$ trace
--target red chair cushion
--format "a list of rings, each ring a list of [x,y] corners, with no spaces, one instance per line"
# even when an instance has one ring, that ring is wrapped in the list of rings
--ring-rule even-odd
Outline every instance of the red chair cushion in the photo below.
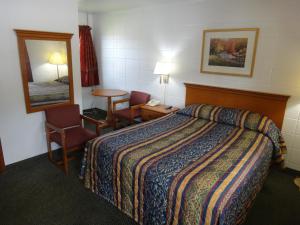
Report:
[[[77,127],[75,128],[67,129],[65,133],[66,133],[66,142],[67,148],[72,148],[78,146],[83,145],[88,141],[97,137],[96,133],[81,127]],[[62,145],[61,137],[59,133],[55,132],[56,133],[51,134],[50,139],[60,145]]]
[[[81,124],[79,105],[75,104],[76,105],[71,105],[61,106],[53,108],[47,109],[45,110],[46,120],[48,122],[53,125],[57,127],[62,128],[79,125]]]
[[[149,101],[151,96],[149,94],[142,92],[136,91],[132,91],[130,97],[129,105],[132,106],[141,104],[145,104]]]
[[[117,117],[121,117],[126,119],[131,120],[131,113],[130,109],[127,108],[127,109],[118,110],[114,112],[114,115]],[[134,111],[134,117],[132,118],[140,117],[141,115],[141,110],[139,109],[135,110]]]

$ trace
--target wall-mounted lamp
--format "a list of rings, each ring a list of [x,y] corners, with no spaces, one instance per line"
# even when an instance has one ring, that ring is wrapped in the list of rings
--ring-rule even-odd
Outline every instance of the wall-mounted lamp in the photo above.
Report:
[[[51,54],[48,61],[49,61],[49,63],[57,66],[57,75],[59,80],[59,70],[58,66],[61,65],[62,65],[66,64],[65,60],[66,61],[62,54],[58,52],[55,52]]]
[[[169,73],[170,73],[172,68],[172,64],[170,63],[161,62],[157,62],[154,70],[154,74],[160,75],[160,83],[162,83],[167,84],[169,81]]]
[[[172,69],[172,64],[170,63],[161,62],[157,62],[154,70],[154,74],[160,75],[160,84],[164,83],[164,97],[163,102],[165,105],[166,86],[169,82],[169,75]]]

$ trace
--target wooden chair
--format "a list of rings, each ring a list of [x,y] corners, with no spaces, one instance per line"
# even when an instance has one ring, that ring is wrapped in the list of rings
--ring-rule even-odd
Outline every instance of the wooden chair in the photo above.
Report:
[[[119,119],[123,119],[128,120],[130,124],[133,124],[135,118],[139,117],[141,116],[141,112],[140,107],[145,104],[149,101],[151,96],[149,94],[142,92],[136,91],[132,91],[129,98],[118,100],[113,102],[113,118],[114,128],[118,127],[117,126],[117,123]],[[116,110],[116,105],[122,103],[126,103],[124,102],[129,102],[129,107],[120,110]]]
[[[48,152],[48,157],[50,161],[59,166],[62,167],[65,173],[68,174],[68,161],[75,157],[69,158],[67,153],[82,149],[87,141],[95,138],[100,134],[101,128],[106,127],[107,123],[104,121],[99,121],[85,116],[80,114],[79,105],[70,105],[51,108],[45,110],[46,119],[45,126],[47,142]],[[53,158],[51,146],[51,142],[54,142],[62,146],[63,160],[59,161],[55,161]],[[96,125],[96,133],[82,127],[82,120],[85,120]]]

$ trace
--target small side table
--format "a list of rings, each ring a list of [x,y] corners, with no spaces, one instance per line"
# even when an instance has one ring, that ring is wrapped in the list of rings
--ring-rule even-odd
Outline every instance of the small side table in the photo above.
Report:
[[[109,125],[113,124],[112,123],[112,97],[114,97],[123,96],[128,94],[128,92],[122,90],[112,89],[104,89],[98,88],[93,91],[92,95],[102,97],[107,97],[107,117],[106,119]]]
[[[143,121],[147,121],[155,119],[166,115],[177,111],[180,109],[176,107],[172,107],[171,109],[166,109],[166,106],[164,105],[153,106],[143,105],[145,106],[141,106],[141,113],[142,119]]]

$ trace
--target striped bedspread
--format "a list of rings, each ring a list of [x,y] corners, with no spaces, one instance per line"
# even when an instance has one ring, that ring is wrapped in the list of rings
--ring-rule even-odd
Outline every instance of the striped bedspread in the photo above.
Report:
[[[250,112],[237,111],[232,116],[232,111],[225,113],[221,109],[207,108],[202,110],[208,110],[209,119],[197,116],[195,112],[199,113],[199,106],[192,106],[195,108],[187,108],[176,114],[172,114],[152,121],[117,131],[102,136],[88,143],[81,168],[81,176],[84,180],[85,186],[104,198],[113,204],[140,224],[151,225],[202,224],[219,225],[240,223],[244,220],[247,209],[260,189],[267,174],[272,157],[277,157],[276,146],[284,145],[280,138],[280,133],[270,135],[266,132],[259,131],[259,127],[268,132],[271,122],[263,117],[256,121],[256,129],[252,129],[221,122],[212,118],[222,113],[232,120],[232,118],[243,120],[244,125],[254,120]]]

